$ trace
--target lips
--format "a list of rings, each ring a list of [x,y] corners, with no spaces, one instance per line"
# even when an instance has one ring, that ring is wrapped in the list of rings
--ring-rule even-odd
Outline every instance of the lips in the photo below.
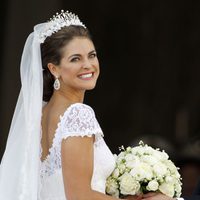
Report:
[[[88,79],[92,78],[94,73],[92,72],[88,73],[85,73],[78,76],[80,79],[88,80]]]

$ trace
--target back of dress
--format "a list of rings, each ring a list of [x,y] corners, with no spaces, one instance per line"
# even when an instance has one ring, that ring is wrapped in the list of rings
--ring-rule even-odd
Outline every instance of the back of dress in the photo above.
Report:
[[[45,160],[41,162],[40,173],[39,195],[38,200],[66,200],[64,188],[64,184],[63,180],[61,160],[61,143],[63,139],[67,139],[68,137],[79,136],[83,137],[86,136],[90,137],[95,135],[94,148],[94,157],[93,174],[91,184],[92,189],[100,192],[105,193],[105,186],[107,177],[111,174],[115,166],[115,160],[113,155],[103,139],[103,133],[96,119],[95,114],[92,108],[86,104],[78,103],[73,104],[67,109],[62,117],[60,117],[60,121],[56,130],[54,137],[52,146],[49,150],[49,153]]]

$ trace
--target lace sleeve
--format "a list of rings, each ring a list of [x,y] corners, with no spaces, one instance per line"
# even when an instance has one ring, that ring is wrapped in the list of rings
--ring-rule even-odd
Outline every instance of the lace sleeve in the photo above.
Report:
[[[95,114],[92,108],[89,106],[85,104],[79,103],[75,103],[77,104],[72,104],[66,111],[61,119],[60,127],[61,129],[61,138],[64,139],[65,139],[70,136],[86,136],[99,135],[103,136],[103,133],[101,129],[95,116]]]

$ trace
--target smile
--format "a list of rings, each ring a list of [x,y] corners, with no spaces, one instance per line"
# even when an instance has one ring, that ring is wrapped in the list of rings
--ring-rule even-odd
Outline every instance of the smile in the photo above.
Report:
[[[95,73],[86,73],[88,74],[84,74],[77,76],[80,78],[86,80],[90,79],[93,75]]]

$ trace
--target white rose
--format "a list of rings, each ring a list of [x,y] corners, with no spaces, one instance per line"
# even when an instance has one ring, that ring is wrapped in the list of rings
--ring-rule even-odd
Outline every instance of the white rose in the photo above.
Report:
[[[119,164],[123,161],[121,160],[124,160],[125,154],[125,152],[121,152],[118,156],[116,160],[116,163]]]
[[[151,165],[155,165],[158,161],[156,157],[151,155],[145,155],[141,157],[141,160],[146,163]]]
[[[164,178],[162,177],[155,177],[158,182],[161,183],[165,182]]]
[[[135,179],[128,173],[123,174],[120,178],[120,190],[121,194],[126,195],[134,195],[138,193],[140,188],[140,186],[139,182],[135,181]]]
[[[134,157],[136,157],[132,154],[128,153],[124,158],[126,161],[130,161],[134,160]]]
[[[124,158],[126,153],[124,151],[119,153],[118,158]]]
[[[132,148],[130,146],[126,148],[126,150],[127,152],[131,152]]]
[[[172,173],[178,172],[177,171],[177,169],[173,162],[171,160],[167,160],[164,162],[171,172]]]
[[[164,150],[160,153],[162,153],[162,159],[165,160],[169,159],[169,156]]]
[[[167,174],[167,167],[163,164],[159,162],[160,163],[155,164],[153,167],[154,173],[155,173],[157,177],[162,177]]]
[[[126,167],[130,169],[131,169],[135,166],[135,162],[131,160],[132,161],[127,161],[126,163]]]
[[[172,184],[168,184],[164,182],[165,183],[162,183],[159,187],[160,192],[161,192],[166,195],[170,197],[173,197],[174,195],[174,185]]]
[[[174,175],[176,179],[179,179],[180,177],[180,175],[178,171],[175,171]]]
[[[118,167],[120,174],[123,174],[125,172],[126,168],[125,164],[121,163],[123,164],[119,164]]]
[[[173,183],[175,181],[173,177],[169,176],[168,175],[165,179],[166,182],[169,183]]]
[[[130,172],[130,173],[135,179],[139,181],[143,181],[144,179],[151,180],[153,178],[153,174],[151,166],[145,163],[142,163],[141,161],[141,163],[135,166],[134,167]]]
[[[153,156],[155,156],[158,160],[163,161],[168,159],[169,157],[167,153],[163,151],[163,152],[156,150],[155,150],[153,154]]]
[[[144,148],[140,146],[135,146],[137,147],[133,147],[132,150],[132,154],[136,155],[140,154],[138,155],[143,155],[145,150]]]
[[[117,197],[115,198],[119,198],[119,190],[116,190],[114,194],[111,196]]]
[[[153,180],[149,182],[147,186],[147,190],[150,191],[154,191],[158,190],[159,185],[157,181],[155,180]]]
[[[136,166],[140,165],[141,162],[140,161],[138,157],[136,156],[135,155],[132,159],[127,161],[126,163],[126,167],[131,169],[135,167]]]
[[[145,145],[144,149],[146,154],[151,155],[153,155],[154,151],[155,151],[152,147]]]
[[[175,165],[171,160],[167,160],[165,163],[169,170],[171,174],[171,176],[172,176],[176,179],[180,179],[180,176],[181,178],[179,171],[178,173],[178,169]]]
[[[177,182],[175,185],[176,196],[179,197],[181,196],[182,187],[181,189],[181,183]]]
[[[119,196],[119,192],[118,187],[119,187],[117,181],[111,177],[110,176],[107,180],[106,185],[106,192],[111,195],[114,196],[118,197]]]
[[[117,168],[113,171],[112,175],[114,178],[118,178],[118,177],[120,173],[118,168]]]

